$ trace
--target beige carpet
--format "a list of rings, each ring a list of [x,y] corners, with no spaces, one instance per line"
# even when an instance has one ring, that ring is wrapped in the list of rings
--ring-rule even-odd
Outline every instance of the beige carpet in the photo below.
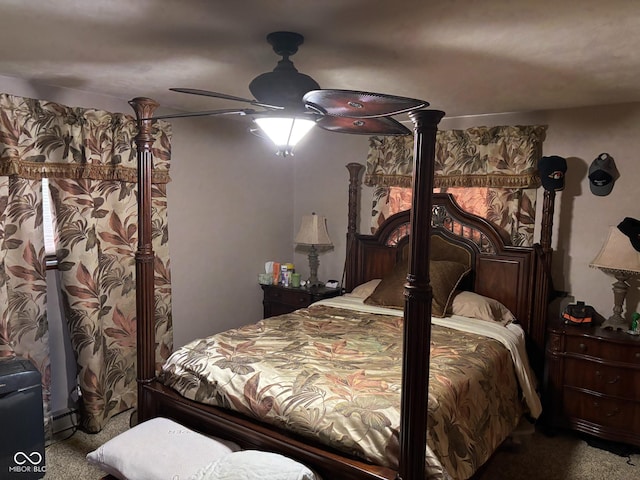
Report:
[[[521,479],[536,480],[640,480],[640,454],[636,453],[623,457],[602,449],[589,446],[582,435],[566,432],[550,437],[537,431],[532,435],[519,437],[519,443],[507,442],[499,449],[482,472],[477,476],[477,480],[516,480]]]
[[[102,431],[96,434],[88,434],[78,430],[69,438],[54,443],[47,447],[45,452],[47,471],[44,480],[99,480],[107,474],[88,463],[85,458],[88,453],[94,450],[107,441],[129,428],[129,423],[132,414],[131,410],[119,414],[111,419]]]
[[[521,479],[542,480],[627,480],[640,479],[640,454],[635,453],[627,457],[623,457],[602,449],[589,446],[580,436],[568,433],[550,437],[536,431],[531,435],[519,437],[518,442],[506,442],[493,457],[475,480],[517,480]],[[47,473],[44,480],[97,480],[103,477],[104,473],[88,464],[85,459],[86,454],[129,427],[130,411],[114,417],[100,433],[91,435],[79,431],[66,440],[56,443],[46,448]]]

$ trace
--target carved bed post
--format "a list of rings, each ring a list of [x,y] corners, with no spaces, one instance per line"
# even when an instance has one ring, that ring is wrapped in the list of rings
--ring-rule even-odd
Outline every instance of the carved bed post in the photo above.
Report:
[[[544,196],[542,212],[543,216],[541,223],[541,235],[540,242],[545,256],[552,252],[551,245],[553,221],[554,209],[556,192],[553,190],[548,190],[544,189]]]
[[[351,256],[357,254],[353,249],[355,242],[355,237],[358,230],[357,222],[359,215],[358,191],[360,184],[359,180],[361,171],[365,167],[358,163],[350,163],[345,166],[349,172],[349,186],[348,209],[348,220],[345,268],[345,281],[343,286],[348,293],[357,285],[354,285],[354,278],[357,278],[357,273],[352,270],[356,263],[352,261]]]
[[[556,190],[545,190],[542,211],[540,244],[535,281],[536,296],[534,300],[534,309],[532,323],[533,329],[528,333],[533,343],[532,351],[529,352],[533,369],[541,376],[544,360],[544,346],[549,303],[551,299],[552,280],[551,275],[552,250],[551,246]]]
[[[145,395],[144,386],[155,379],[155,324],[153,250],[152,244],[151,202],[153,157],[151,149],[153,140],[151,134],[152,117],[154,110],[158,107],[158,103],[151,99],[142,97],[136,97],[129,102],[135,112],[137,118],[138,132],[135,138],[137,149],[138,173],[138,247],[135,255],[137,300],[136,308],[137,324],[137,371],[138,393],[138,421],[142,422],[152,416],[151,398]]]
[[[409,267],[405,291],[403,364],[400,435],[400,461],[398,479],[409,480],[424,478],[425,466],[429,365],[431,329],[431,311],[432,293],[429,276],[430,236],[435,151],[437,127],[445,112],[434,110],[421,110],[408,114],[414,124],[414,162],[412,207],[410,219],[411,223]]]

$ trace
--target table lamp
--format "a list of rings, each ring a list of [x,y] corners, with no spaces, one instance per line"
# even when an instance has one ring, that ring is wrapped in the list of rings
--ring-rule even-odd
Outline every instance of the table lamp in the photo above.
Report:
[[[601,328],[621,329],[625,331],[629,330],[630,323],[622,317],[623,306],[629,285],[628,282],[632,277],[640,275],[640,252],[634,249],[628,237],[616,227],[610,227],[608,236],[601,250],[590,264],[591,267],[598,268],[604,272],[614,276],[617,282],[613,283],[614,301],[613,314],[602,324]]]
[[[317,270],[319,265],[318,254],[316,247],[319,246],[328,247],[333,245],[329,237],[326,225],[326,218],[315,214],[315,212],[310,215],[303,216],[300,228],[294,240],[297,245],[310,246],[308,256],[309,260],[310,274],[309,280],[307,286],[314,287],[321,285],[317,277]]]

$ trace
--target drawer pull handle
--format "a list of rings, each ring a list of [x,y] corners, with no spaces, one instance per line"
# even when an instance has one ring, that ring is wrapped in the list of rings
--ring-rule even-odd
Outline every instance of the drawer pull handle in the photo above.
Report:
[[[638,359],[640,359],[640,352],[636,352],[635,354],[635,358]]]
[[[579,349],[582,351],[586,351],[587,348],[585,344],[584,343],[580,343],[579,345]]]
[[[617,383],[620,379],[620,376],[617,376],[611,380],[608,380],[607,383],[609,384],[613,384]]]
[[[617,407],[613,409],[613,410],[606,413],[605,414],[606,417],[612,417],[617,415],[621,412],[620,411]],[[600,408],[600,406],[599,402],[595,401],[593,403],[594,408]]]
[[[610,380],[607,380],[607,383],[610,384],[614,384],[621,380],[619,375],[614,378]],[[603,376],[602,372],[598,371],[595,372],[596,377],[600,378],[604,377]]]

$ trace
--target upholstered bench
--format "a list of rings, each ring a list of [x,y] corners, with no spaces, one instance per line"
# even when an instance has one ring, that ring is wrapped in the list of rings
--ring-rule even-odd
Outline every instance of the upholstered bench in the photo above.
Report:
[[[87,455],[87,461],[110,475],[102,480],[261,480],[265,478],[276,480],[321,480],[319,476],[305,466],[293,460],[278,454],[253,450],[241,450],[235,443],[204,435],[189,429],[169,419],[163,418],[154,418],[138,425],[118,435]]]

